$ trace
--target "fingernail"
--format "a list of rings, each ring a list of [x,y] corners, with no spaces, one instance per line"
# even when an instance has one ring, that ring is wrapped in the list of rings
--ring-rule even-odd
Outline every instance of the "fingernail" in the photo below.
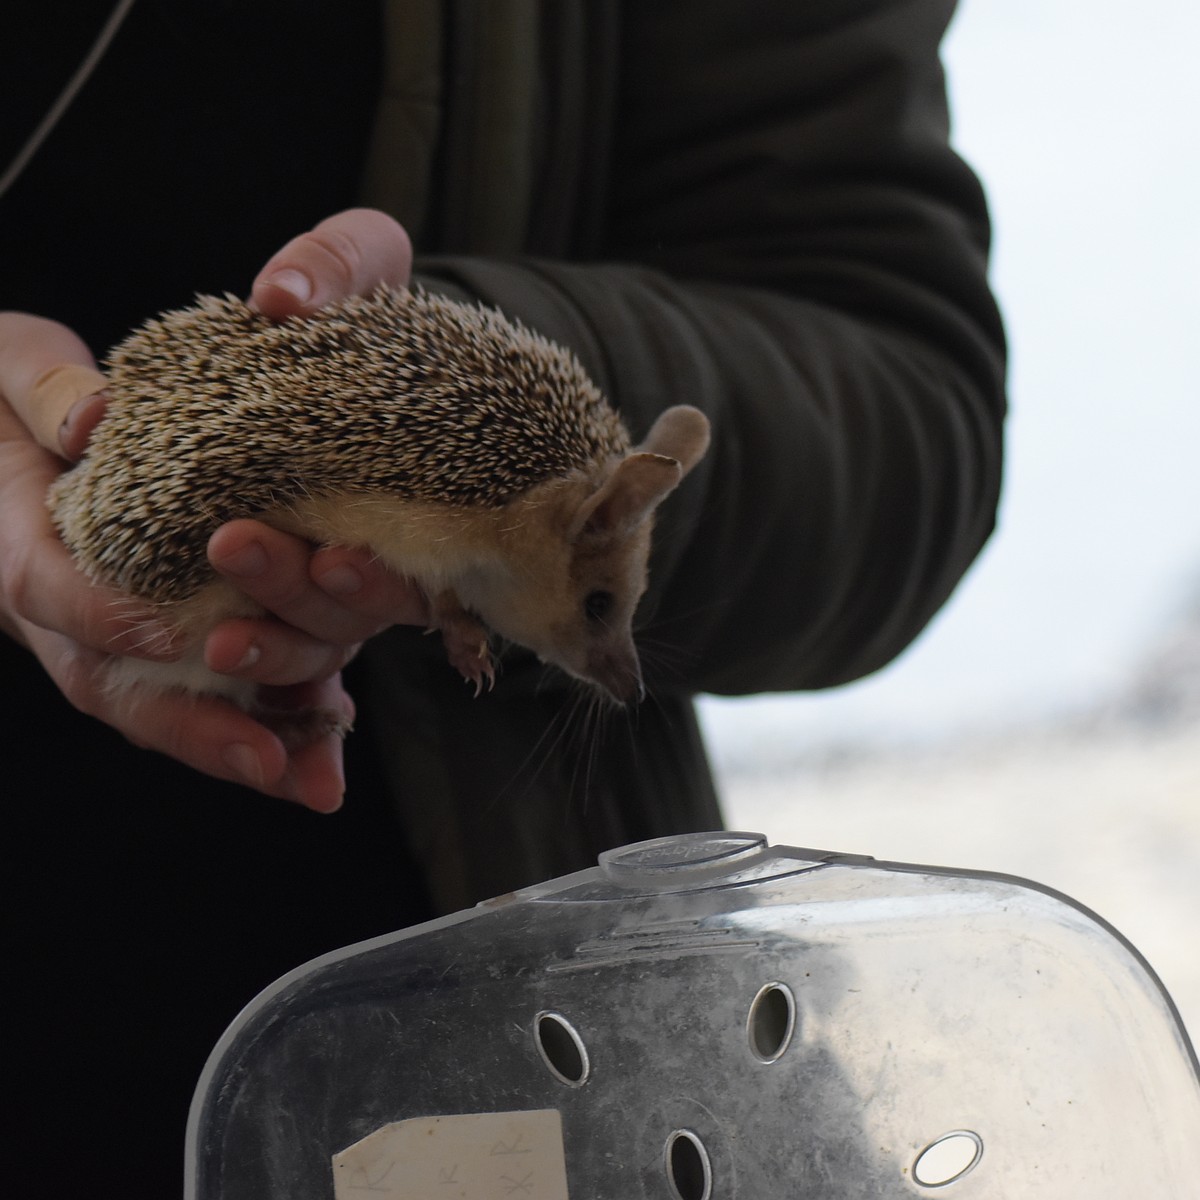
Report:
[[[268,569],[269,561],[264,547],[256,541],[252,541],[236,552],[220,560],[219,569],[224,573],[248,579],[260,576]]]
[[[255,644],[251,644],[246,650],[242,657],[234,667],[232,672],[240,672],[248,669],[254,666],[262,657],[262,652],[260,647]]]
[[[58,432],[58,439],[60,447],[69,459],[73,460],[82,456],[92,432],[102,416],[107,402],[106,396],[102,393],[94,393],[76,401],[67,412],[60,425]]]
[[[302,304],[306,303],[311,299],[313,292],[312,284],[308,277],[299,271],[291,269],[285,269],[272,274],[261,282],[265,285],[272,286],[289,294]]]
[[[222,757],[225,764],[239,779],[253,787],[262,789],[264,778],[260,758],[250,745],[239,743],[227,745],[222,752]]]
[[[347,596],[355,594],[362,590],[364,580],[361,572],[347,564],[341,564],[328,570],[316,578],[317,585],[327,593],[334,596]]]

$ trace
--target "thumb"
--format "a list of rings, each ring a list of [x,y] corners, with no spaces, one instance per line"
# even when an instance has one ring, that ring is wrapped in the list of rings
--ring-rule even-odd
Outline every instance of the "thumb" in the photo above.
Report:
[[[5,399],[38,443],[51,452],[72,461],[82,456],[91,432],[104,414],[106,380],[85,343],[69,327],[28,313],[0,313],[0,397]]]
[[[310,315],[322,307],[354,295],[367,295],[383,282],[401,288],[409,283],[413,254],[411,242],[404,228],[384,212],[368,209],[350,209],[328,218],[278,251],[258,274],[252,288],[251,305],[275,321],[298,315]]]

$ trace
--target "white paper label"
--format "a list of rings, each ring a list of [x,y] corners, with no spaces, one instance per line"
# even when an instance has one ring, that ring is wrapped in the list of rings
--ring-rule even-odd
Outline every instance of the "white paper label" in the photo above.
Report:
[[[497,1200],[513,1196],[514,1200],[568,1200],[561,1118],[556,1109],[415,1118],[386,1125],[332,1157],[336,1200]]]

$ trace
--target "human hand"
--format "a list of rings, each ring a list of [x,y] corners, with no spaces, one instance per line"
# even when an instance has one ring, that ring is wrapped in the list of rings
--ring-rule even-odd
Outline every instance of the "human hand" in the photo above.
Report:
[[[175,657],[172,633],[149,609],[119,592],[89,584],[57,537],[44,501],[49,485],[86,441],[86,429],[104,409],[94,390],[102,378],[98,373],[82,389],[91,393],[79,399],[59,386],[66,376],[87,380],[96,367],[86,346],[65,326],[24,313],[0,313],[0,625],[30,649],[68,700],[79,709],[110,724],[137,744],[169,753],[208,773],[228,778],[241,777],[236,749],[228,762],[226,752],[242,744],[250,735],[221,721],[228,715],[178,697],[129,697],[118,704],[102,688],[100,671],[109,655],[126,654],[155,660]],[[64,404],[72,414],[62,421]],[[49,397],[41,383],[49,378]]]
[[[159,750],[211,775],[248,784],[267,794],[294,800],[322,812],[338,808],[344,788],[340,739],[332,736],[290,752],[270,730],[224,701],[181,696],[123,697],[118,704],[99,687],[99,667],[112,652],[170,659],[176,652],[170,632],[130,598],[86,582],[57,538],[43,504],[46,490],[66,459],[78,457],[103,410],[103,396],[79,396],[90,376],[59,371],[70,387],[37,387],[52,367],[96,368],[84,344],[63,326],[24,314],[2,314],[0,318],[0,395],[8,400],[0,415],[0,624],[30,647],[71,703],[117,728],[137,744]],[[308,544],[255,522],[239,521],[216,531],[208,549],[213,566],[270,611],[276,619],[227,621],[211,632],[204,651],[209,667],[270,687],[272,705],[314,706],[352,714],[353,705],[341,686],[339,672],[365,638],[396,622],[425,623],[426,601],[412,586],[383,570],[362,551],[328,547],[314,552]],[[378,283],[406,284],[411,266],[411,247],[402,229],[383,214],[356,209],[330,218],[274,255],[255,280],[251,302],[275,320],[306,313],[350,294],[371,291]]]
[[[211,669],[273,687],[336,689],[340,709],[346,712],[349,699],[341,688],[338,674],[367,638],[396,623],[426,625],[429,613],[425,597],[415,586],[385,570],[364,550],[339,547],[312,548],[307,542],[257,522],[245,520],[222,526],[209,541],[209,561],[217,571],[273,615],[267,620],[240,619],[223,622],[208,636],[204,658]],[[290,242],[267,262],[252,284],[251,304],[273,320],[305,315],[351,295],[370,293],[381,283],[404,287],[409,281],[413,251],[405,231],[384,213],[359,209],[338,214]],[[313,756],[323,752],[340,772],[341,740],[332,736],[297,753]]]

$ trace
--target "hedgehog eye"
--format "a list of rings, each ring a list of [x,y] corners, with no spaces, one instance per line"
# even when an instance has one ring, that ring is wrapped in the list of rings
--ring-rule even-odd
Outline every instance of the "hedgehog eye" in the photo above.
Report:
[[[613,594],[605,590],[594,590],[587,595],[584,601],[584,612],[589,622],[597,623],[604,620],[611,610],[614,600]]]

